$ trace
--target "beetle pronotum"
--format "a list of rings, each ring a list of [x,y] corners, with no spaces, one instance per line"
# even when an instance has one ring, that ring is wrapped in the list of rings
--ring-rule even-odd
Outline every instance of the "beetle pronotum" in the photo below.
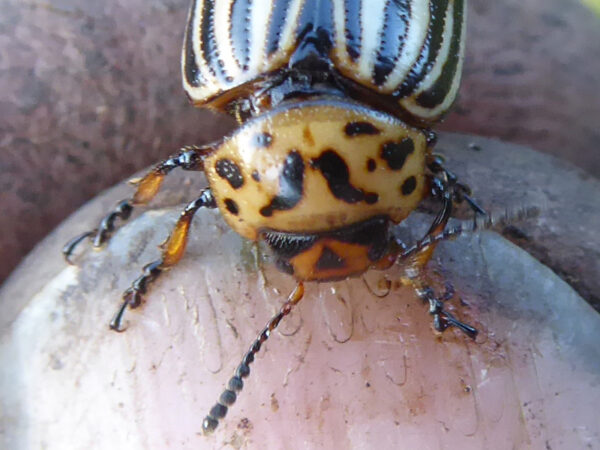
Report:
[[[256,353],[279,323],[303,297],[303,281],[327,281],[359,275],[372,268],[384,269],[401,260],[405,269],[405,279],[428,304],[437,331],[454,325],[473,338],[478,331],[451,315],[427,283],[423,271],[437,243],[462,231],[447,227],[454,203],[466,201],[476,214],[486,213],[469,197],[469,191],[432,151],[436,139],[429,127],[443,116],[457,97],[463,59],[465,26],[465,0],[194,0],[189,13],[184,42],[182,64],[184,89],[194,104],[233,115],[241,126],[229,136],[211,145],[186,147],[157,165],[139,181],[133,197],[122,201],[101,221],[98,228],[74,238],[63,250],[67,260],[81,241],[89,238],[97,248],[108,240],[118,219],[127,220],[134,206],[146,204],[155,196],[165,176],[174,168],[205,172],[210,186],[185,208],[163,248],[162,258],[144,266],[142,274],[123,295],[123,301],[109,327],[120,332],[125,309],[139,306],[149,284],[183,257],[192,218],[200,208],[218,208],[226,222],[245,239],[264,240],[276,256],[277,266],[297,279],[297,287],[251,345],[220,398],[203,421],[203,431],[211,432],[235,401]],[[426,196],[439,201],[440,208],[425,236],[410,248],[392,238],[391,227],[405,219]]]

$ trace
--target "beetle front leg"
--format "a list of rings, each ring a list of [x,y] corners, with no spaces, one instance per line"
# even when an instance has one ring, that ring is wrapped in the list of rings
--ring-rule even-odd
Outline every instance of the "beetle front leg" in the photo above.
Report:
[[[162,246],[163,251],[160,259],[152,262],[143,267],[142,273],[122,295],[123,302],[110,323],[110,328],[116,331],[123,331],[121,327],[123,316],[127,307],[136,308],[142,303],[142,295],[146,293],[148,288],[149,284],[156,280],[162,272],[178,263],[185,251],[191,223],[195,213],[201,208],[216,208],[217,206],[210,189],[206,188],[202,192],[201,196],[186,206],[179,218],[168,239]]]
[[[94,248],[99,248],[108,241],[115,230],[115,224],[118,218],[123,222],[129,218],[135,206],[144,205],[150,202],[158,192],[166,175],[174,169],[179,167],[185,170],[199,171],[203,169],[203,159],[213,151],[213,147],[206,147],[186,146],[167,159],[158,164],[143,177],[133,183],[137,186],[135,193],[131,198],[122,200],[117,204],[113,210],[104,216],[97,228],[86,232],[73,238],[63,247],[62,252],[66,261],[71,264],[70,259],[75,249],[83,241],[89,238]]]

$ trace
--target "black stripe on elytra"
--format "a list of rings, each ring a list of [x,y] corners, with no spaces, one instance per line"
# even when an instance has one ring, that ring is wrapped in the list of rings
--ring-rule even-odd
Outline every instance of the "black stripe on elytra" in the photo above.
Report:
[[[271,55],[279,49],[280,45],[281,34],[285,26],[289,7],[291,0],[278,0],[273,4],[269,21],[266,46],[268,55]]]
[[[296,150],[291,150],[288,154],[284,162],[282,170],[279,176],[279,193],[271,201],[268,205],[260,209],[260,214],[265,217],[269,217],[273,215],[274,210],[288,210],[293,208],[301,200],[303,193],[303,186],[305,166],[301,154]]]
[[[215,165],[215,169],[218,175],[229,183],[232,188],[237,189],[243,186],[244,182],[244,178],[238,165],[234,162],[228,159],[224,158],[218,160]]]
[[[366,193],[361,189],[354,187],[350,182],[350,176],[348,167],[344,160],[333,150],[329,149],[321,153],[319,157],[311,160],[311,166],[320,171],[327,182],[330,190],[334,197],[343,201],[351,204],[363,201],[372,204],[378,201],[378,195],[374,193]]]
[[[321,254],[315,266],[317,270],[329,270],[342,269],[346,267],[346,263],[345,260],[327,246],[324,246]]]
[[[231,3],[229,30],[233,53],[239,67],[243,70],[247,70],[249,62],[250,48],[252,44],[250,40],[250,26],[252,0],[235,0]]]
[[[429,15],[430,20],[426,37],[421,49],[418,57],[399,89],[394,94],[395,96],[404,97],[411,95],[431,70],[435,63],[442,45],[445,26],[445,18],[448,7],[449,0],[429,1],[430,8]]]
[[[215,0],[204,0],[201,23],[201,47],[202,55],[208,67],[212,74],[220,79],[225,80],[227,79],[224,69],[223,62],[219,59],[216,37],[214,20],[215,18]]]
[[[390,169],[396,171],[401,170],[405,163],[408,156],[414,152],[414,143],[412,139],[408,137],[406,137],[399,142],[395,141],[390,141],[383,144],[380,156],[386,161]]]
[[[198,31],[194,27],[194,22],[197,0],[193,4],[190,11],[190,16],[188,20],[185,38],[185,48],[184,52],[185,56],[184,63],[184,70],[186,81],[191,87],[197,87],[205,83],[205,82],[197,65],[193,42],[194,33]]]
[[[440,75],[432,87],[423,92],[416,98],[416,102],[421,106],[427,108],[433,108],[443,103],[451,88],[454,80],[456,76],[460,58],[460,49],[462,34],[463,18],[464,10],[463,0],[455,0],[453,15],[454,15],[452,37],[449,52],[449,56],[444,65]]]
[[[362,1],[369,1],[367,0],[358,1],[356,0],[345,0],[344,4],[345,8],[345,27],[346,49],[351,59],[356,60],[360,56],[361,48],[362,31],[361,20],[361,7]]]
[[[393,71],[396,66],[398,58],[403,49],[410,22],[410,1],[406,0],[399,0],[395,1],[388,1],[385,7],[384,14],[384,23],[379,37],[380,44],[373,70],[373,80],[375,84],[379,86],[385,83],[389,74]]]
[[[352,137],[364,135],[377,135],[381,133],[381,131],[371,123],[364,121],[357,121],[353,122],[348,122],[345,127],[344,131],[347,136]]]

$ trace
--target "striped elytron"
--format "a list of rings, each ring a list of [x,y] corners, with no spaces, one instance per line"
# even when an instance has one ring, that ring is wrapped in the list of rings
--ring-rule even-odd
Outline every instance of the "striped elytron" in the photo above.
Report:
[[[474,338],[477,330],[461,322],[444,309],[443,303],[426,283],[423,269],[437,242],[453,234],[446,226],[454,203],[466,200],[476,213],[484,213],[468,195],[468,188],[442,166],[442,160],[432,153],[436,135],[428,128],[448,110],[457,95],[463,58],[465,27],[465,0],[195,0],[190,10],[184,43],[182,68],[185,91],[196,106],[207,107],[233,115],[241,126],[229,136],[211,145],[186,147],[159,164],[139,181],[133,198],[124,200],[102,220],[98,228],[73,239],[63,250],[68,258],[78,243],[89,237],[97,247],[102,245],[114,230],[116,218],[128,219],[134,204],[147,204],[157,192],[166,174],[175,168],[204,171],[210,186],[185,208],[164,247],[162,257],[144,267],[142,274],[124,294],[122,303],[110,326],[119,331],[126,307],[138,307],[149,284],[183,256],[192,217],[199,208],[218,208],[229,225],[243,236],[254,241],[263,240],[273,250],[278,267],[298,279],[297,288],[252,344],[223,393],[202,424],[205,432],[212,431],[236,399],[256,353],[281,320],[303,296],[303,280],[327,281],[358,275],[371,268],[386,268],[400,261],[405,270],[403,281],[413,286],[421,298],[426,301],[438,332],[454,325]],[[404,220],[426,196],[440,202],[440,209],[424,238],[409,248],[392,237],[391,226]]]

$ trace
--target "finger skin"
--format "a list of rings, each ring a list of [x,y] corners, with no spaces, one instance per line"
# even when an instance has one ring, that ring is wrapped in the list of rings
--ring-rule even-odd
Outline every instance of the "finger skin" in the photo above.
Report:
[[[122,291],[137,274],[141,265],[159,256],[158,246],[178,216],[180,207],[160,207],[137,216],[121,229],[102,252],[89,251],[75,259],[77,266],[64,266],[59,253],[63,235],[75,234],[82,224],[78,219],[49,240],[52,244],[0,292],[1,316],[13,318],[3,323],[0,344],[0,388],[3,412],[0,437],[7,448],[122,448],[340,448],[580,448],[600,442],[595,410],[600,398],[600,356],[597,349],[600,319],[569,287],[525,253],[492,233],[440,246],[429,271],[435,279],[450,278],[464,304],[455,299],[452,311],[481,330],[476,343],[452,330],[436,336],[425,308],[410,290],[393,283],[389,293],[381,278],[396,280],[399,271],[371,272],[363,279],[307,285],[305,297],[260,352],[236,404],[212,436],[201,436],[201,421],[221,391],[248,345],[293,288],[294,280],[275,271],[255,247],[233,233],[214,210],[201,213],[195,218],[185,259],[157,281],[142,308],[128,312],[126,333],[109,332],[108,325]],[[54,266],[35,289],[28,288],[40,274],[38,267]],[[101,199],[87,206],[100,215],[107,202]],[[23,299],[11,294],[20,281]],[[122,198],[122,191],[114,191],[114,199]],[[198,184],[186,187],[196,193]]]

